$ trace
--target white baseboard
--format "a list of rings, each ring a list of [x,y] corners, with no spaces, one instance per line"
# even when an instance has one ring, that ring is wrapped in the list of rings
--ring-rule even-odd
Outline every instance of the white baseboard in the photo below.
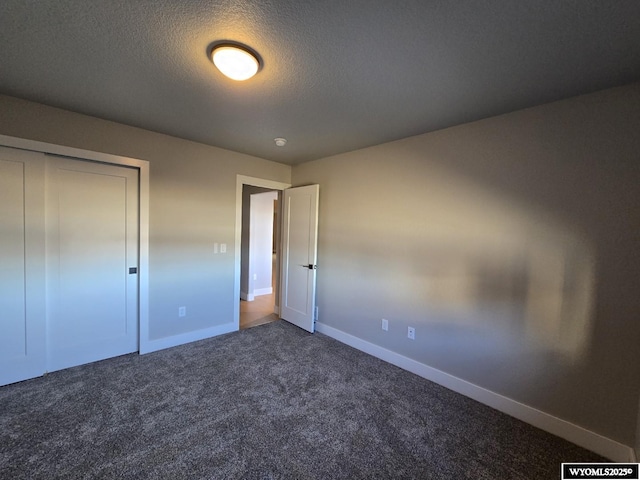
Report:
[[[267,287],[269,288],[255,289],[254,290],[253,294],[255,298],[255,296],[268,295],[272,294],[273,292],[273,288],[271,287]]]
[[[496,393],[384,348],[319,322],[315,324],[317,331],[348,345],[431,381],[509,415],[596,453],[617,462],[630,462],[635,463],[635,452],[632,448],[579,426]]]
[[[149,340],[145,342],[141,342],[139,353],[144,354],[184,344],[232,332],[238,330],[238,326],[235,322],[213,327],[186,333],[169,337],[162,338],[154,340]]]
[[[240,295],[241,300],[248,301],[252,301],[254,300],[254,296],[253,294],[249,294],[245,292],[241,292]]]

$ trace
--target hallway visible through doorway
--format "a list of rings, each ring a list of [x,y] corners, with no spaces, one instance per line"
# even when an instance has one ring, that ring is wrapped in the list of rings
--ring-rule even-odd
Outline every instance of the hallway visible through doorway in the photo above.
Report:
[[[274,313],[275,309],[275,293],[276,271],[275,265],[276,261],[276,255],[274,254],[272,259],[273,263],[272,274],[272,285],[273,289],[271,294],[256,296],[253,301],[240,300],[240,329],[244,329],[278,320],[278,315]]]

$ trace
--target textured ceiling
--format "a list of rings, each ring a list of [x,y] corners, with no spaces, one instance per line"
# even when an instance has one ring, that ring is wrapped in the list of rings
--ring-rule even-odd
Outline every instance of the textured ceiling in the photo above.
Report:
[[[0,0],[0,93],[11,95],[281,162],[293,164],[418,134],[572,96],[640,80],[640,2],[636,0],[488,0],[484,1],[372,0],[227,0]],[[210,43],[223,39],[245,43],[260,53],[265,66],[254,79],[239,83],[223,78],[206,56]],[[286,148],[275,147],[274,137],[288,138]]]

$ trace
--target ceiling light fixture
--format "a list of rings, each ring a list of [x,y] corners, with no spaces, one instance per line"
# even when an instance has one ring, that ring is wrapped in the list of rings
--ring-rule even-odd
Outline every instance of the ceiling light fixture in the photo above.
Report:
[[[284,138],[282,138],[278,137],[280,138],[275,138],[274,141],[276,145],[276,146],[281,147],[285,146],[287,142],[288,141]]]
[[[258,72],[260,65],[257,55],[247,48],[243,46],[235,44],[224,43],[216,46],[212,49],[211,55],[214,65],[226,76],[234,80],[241,81],[246,80],[252,77]]]

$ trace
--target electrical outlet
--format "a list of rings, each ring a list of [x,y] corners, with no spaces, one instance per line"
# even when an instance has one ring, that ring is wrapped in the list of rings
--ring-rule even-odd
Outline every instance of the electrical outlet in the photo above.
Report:
[[[186,308],[185,306],[181,306],[180,308],[179,306],[178,316],[181,317],[185,317],[186,315]]]
[[[383,318],[381,324],[381,326],[382,330],[387,331],[388,331],[389,327],[388,320]]]
[[[408,327],[408,330],[407,337],[412,340],[415,340],[415,328],[413,327]]]

